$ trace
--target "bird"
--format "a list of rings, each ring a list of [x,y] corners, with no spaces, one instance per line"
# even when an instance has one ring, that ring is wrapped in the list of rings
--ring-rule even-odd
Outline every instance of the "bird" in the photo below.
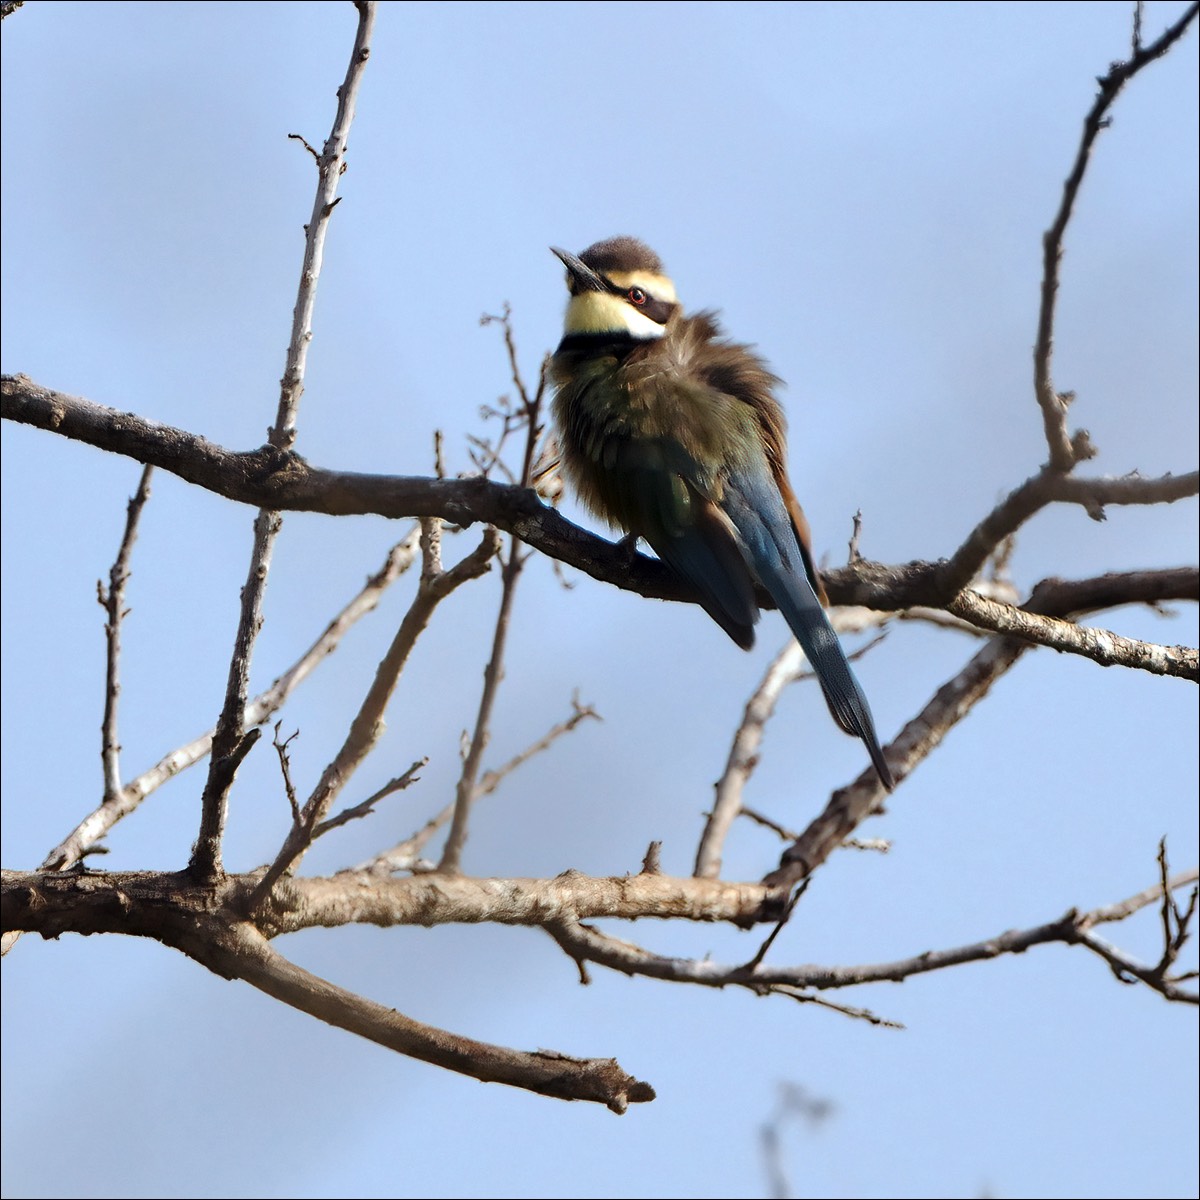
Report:
[[[711,310],[686,316],[658,255],[639,239],[621,235],[597,242],[578,255],[550,247],[566,268],[569,293],[563,335],[549,364],[563,473],[586,508],[636,541],[642,538],[667,566],[694,586],[704,609],[740,648],[751,649],[759,610],[754,587],[761,585],[778,606],[816,673],[833,719],[842,730],[862,740],[882,784],[891,792],[895,783],[876,734],[870,707],[825,612],[827,597],[813,558],[809,528],[786,473],[786,419],[774,391],[782,384],[752,347],[728,340]]]

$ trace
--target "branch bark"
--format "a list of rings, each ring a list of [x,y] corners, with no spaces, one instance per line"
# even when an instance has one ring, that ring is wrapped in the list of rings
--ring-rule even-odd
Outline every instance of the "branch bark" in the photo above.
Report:
[[[238,454],[189,433],[44,388],[23,376],[5,376],[0,383],[0,416],[154,464],[228,499],[281,511],[306,511],[338,516],[371,513],[390,518],[436,516],[459,526],[483,521],[515,535],[528,545],[603,582],[655,599],[697,603],[698,595],[659,561],[627,551],[574,525],[541,502],[534,490],[497,483],[486,478],[446,479],[355,474],[312,467],[296,454],[280,455],[268,448]],[[974,531],[951,560],[912,562],[891,567],[865,559],[821,574],[832,604],[895,611],[916,607],[945,608],[982,568],[1003,540],[1049,503],[1071,503],[1093,512],[1108,504],[1137,505],[1168,503],[1200,494],[1200,472],[1149,479],[1135,477],[1082,479],[1041,474],[1018,489]],[[758,597],[764,608],[773,606],[765,595]]]

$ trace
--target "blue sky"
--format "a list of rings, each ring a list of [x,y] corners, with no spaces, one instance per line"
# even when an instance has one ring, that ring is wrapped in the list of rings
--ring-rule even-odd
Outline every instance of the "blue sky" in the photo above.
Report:
[[[888,562],[941,557],[1046,454],[1030,380],[1041,248],[1098,74],[1128,50],[1131,6],[1122,3],[646,4],[382,4],[322,276],[298,447],[315,464],[362,471],[428,474],[437,427],[459,471],[480,410],[510,386],[500,338],[477,318],[511,302],[522,364],[530,376],[557,339],[565,290],[549,248],[633,232],[660,251],[689,308],[712,307],[788,381],[792,477],[825,560],[843,562],[854,510],[864,511],[863,553]],[[440,1073],[323,1026],[154,944],[116,938],[24,939],[3,966],[5,1196],[764,1196],[758,1132],[786,1081],[836,1105],[822,1128],[787,1127],[784,1147],[797,1196],[1195,1196],[1195,1013],[1116,982],[1098,959],[1059,947],[843,997],[908,1026],[894,1033],[812,1008],[594,973],[588,989],[549,939],[532,930],[312,930],[279,946],[306,967],[421,1019],[504,1045],[616,1057],[660,1096],[622,1118]],[[246,449],[260,444],[275,409],[314,174],[289,134],[325,139],[354,29],[350,4],[33,3],[3,23],[4,369]],[[1155,844],[1165,832],[1178,868],[1197,860],[1196,687],[1043,652],[1027,655],[864,830],[894,850],[831,859],[772,952],[778,962],[875,962],[969,941],[1124,897],[1153,882]],[[665,870],[686,874],[735,720],[785,630],[769,613],[754,654],[742,655],[698,609],[655,603],[577,577],[569,591],[537,560],[523,581],[490,756],[501,761],[567,713],[574,688],[605,716],[531,764],[478,812],[464,867],[477,875],[623,874],[660,838]],[[1194,470],[1197,432],[1197,55],[1195,35],[1131,84],[1102,138],[1067,239],[1054,372],[1101,451],[1089,474]],[[103,646],[94,582],[108,571],[139,467],[45,433],[4,427],[4,866],[32,868],[98,799]],[[135,772],[210,725],[220,704],[253,514],[160,475],[135,550],[123,676],[123,761]],[[389,734],[359,782],[364,794],[425,754],[424,783],[315,849],[308,870],[335,870],[412,831],[453,792],[459,731],[471,722],[497,596],[494,578],[454,597],[423,641],[389,714]],[[261,687],[287,665],[403,533],[383,521],[289,516],[283,528],[254,672]],[[1196,562],[1195,500],[1162,509],[1042,512],[1021,534],[1012,566],[1016,583]],[[809,685],[784,696],[747,800],[796,826],[863,764]],[[286,709],[299,778],[320,772],[406,604],[402,583]],[[977,648],[963,636],[904,624],[858,666],[883,736],[890,737]],[[200,775],[177,778],[108,839],[112,869],[178,867],[194,838]],[[273,856],[287,808],[270,755],[255,752],[235,791],[226,861],[245,869]],[[617,932],[669,953],[748,959],[756,935],[643,923]],[[1196,645],[1196,609],[1119,611],[1101,622],[1132,637]],[[764,831],[738,827],[725,855],[728,878],[759,878],[779,853]],[[1157,922],[1148,912],[1112,937],[1151,958]],[[1147,4],[1151,36],[1183,6]]]

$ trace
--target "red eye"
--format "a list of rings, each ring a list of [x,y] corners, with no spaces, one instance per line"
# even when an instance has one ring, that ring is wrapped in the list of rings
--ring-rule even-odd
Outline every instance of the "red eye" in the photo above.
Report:
[[[647,295],[641,288],[633,287],[628,290],[627,295],[630,302],[637,306],[642,306],[646,303]]]

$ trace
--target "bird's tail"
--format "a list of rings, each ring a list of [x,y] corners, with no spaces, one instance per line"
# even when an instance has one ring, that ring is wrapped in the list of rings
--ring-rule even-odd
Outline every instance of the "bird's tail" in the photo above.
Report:
[[[845,732],[862,740],[881,781],[889,791],[894,789],[894,780],[876,734],[870,707],[841,646],[840,642],[806,575],[789,569],[776,561],[772,554],[767,562],[756,563],[761,580],[780,608],[788,624],[804,651],[819,680],[832,716]]]

